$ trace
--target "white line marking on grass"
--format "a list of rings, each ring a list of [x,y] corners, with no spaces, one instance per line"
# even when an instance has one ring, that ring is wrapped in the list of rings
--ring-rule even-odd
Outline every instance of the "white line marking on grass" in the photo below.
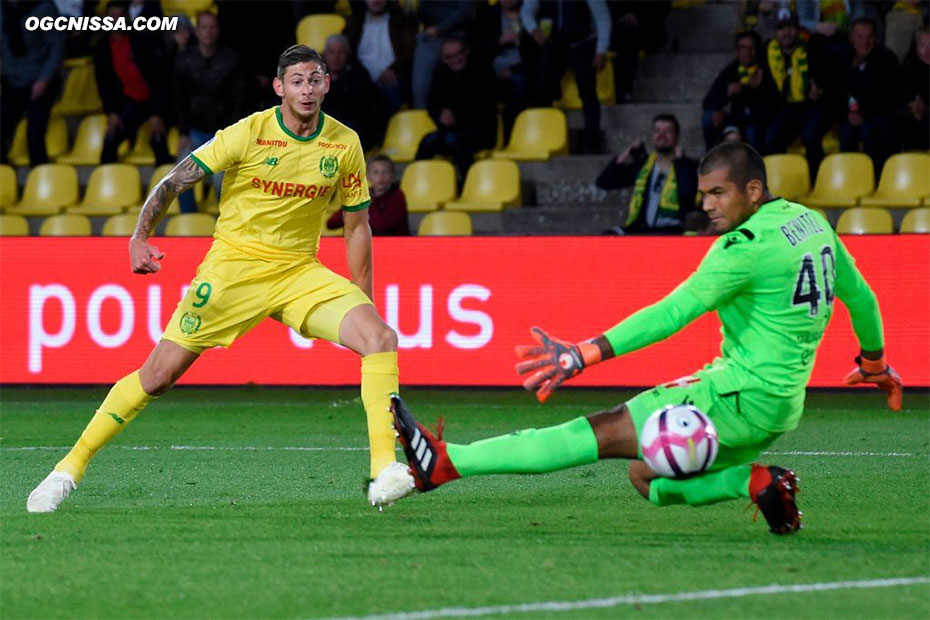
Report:
[[[775,584],[766,586],[659,594],[640,594],[574,601],[555,601],[480,607],[449,607],[431,610],[413,611],[333,619],[331,620],[428,620],[436,618],[461,617],[470,617],[514,613],[524,613],[611,608],[626,605],[660,604],[670,602],[740,598],[750,596],[816,592],[836,590],[884,588],[930,583],[930,578],[926,577],[897,578],[800,584]]]
[[[830,451],[767,451],[762,454],[781,456],[832,456],[855,457],[909,457],[916,456],[912,453],[906,452],[886,452],[888,453],[876,452]]]

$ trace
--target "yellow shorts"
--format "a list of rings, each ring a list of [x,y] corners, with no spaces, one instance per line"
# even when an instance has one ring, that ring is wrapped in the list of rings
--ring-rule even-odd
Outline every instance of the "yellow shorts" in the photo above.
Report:
[[[354,307],[373,303],[357,285],[326,268],[316,259],[296,263],[262,260],[216,239],[199,267],[188,291],[179,303],[166,328],[162,337],[196,353],[215,346],[227,347],[266,317],[270,317],[294,329],[306,338],[320,338],[339,343],[339,328],[343,318]]]

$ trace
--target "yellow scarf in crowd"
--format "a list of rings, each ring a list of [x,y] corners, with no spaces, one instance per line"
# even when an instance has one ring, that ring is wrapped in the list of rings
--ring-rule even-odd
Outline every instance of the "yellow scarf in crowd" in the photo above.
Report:
[[[641,169],[635,181],[628,214],[624,227],[628,227],[636,221],[642,208],[649,180],[657,159],[657,153],[651,153],[645,164]],[[671,217],[677,217],[680,209],[678,199],[677,184],[674,165],[671,165],[664,185],[660,194],[657,218],[663,215]]]
[[[768,43],[767,54],[769,68],[779,90],[789,103],[802,102],[806,100],[809,87],[808,65],[807,54],[803,46],[798,45],[792,50],[790,58],[790,66],[786,66],[786,59],[777,40],[773,39]]]

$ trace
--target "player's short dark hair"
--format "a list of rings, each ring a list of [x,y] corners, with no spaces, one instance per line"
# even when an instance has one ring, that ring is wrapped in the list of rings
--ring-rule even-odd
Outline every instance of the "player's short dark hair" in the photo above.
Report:
[[[714,147],[704,155],[699,164],[698,173],[703,176],[723,166],[728,168],[727,177],[743,191],[751,180],[758,179],[762,182],[763,188],[767,192],[767,178],[764,160],[760,154],[751,146],[742,142],[725,142]]]
[[[388,164],[393,174],[395,170],[395,165],[392,159],[388,155],[384,154],[379,154],[369,158],[368,163],[369,166],[377,162],[384,162]]]
[[[676,136],[680,136],[680,124],[677,118],[673,114],[667,113],[660,113],[655,116],[652,121],[652,125],[654,126],[656,122],[662,121],[671,123],[674,127]]]
[[[287,49],[280,55],[277,70],[277,77],[282,80],[287,67],[297,64],[307,62],[314,62],[318,64],[324,74],[328,73],[328,69],[325,61],[319,52],[305,45],[299,44],[295,44]]]

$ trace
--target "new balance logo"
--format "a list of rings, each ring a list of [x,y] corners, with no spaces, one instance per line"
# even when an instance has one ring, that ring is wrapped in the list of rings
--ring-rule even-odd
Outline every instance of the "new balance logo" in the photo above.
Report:
[[[278,158],[276,157],[270,157],[266,159],[265,164],[271,166],[275,166],[278,162]]]
[[[125,421],[123,418],[112,412],[108,412],[108,415],[112,417],[116,422],[122,425]]]
[[[427,440],[422,436],[418,428],[416,428],[414,436],[411,442],[411,446],[415,452],[416,458],[421,469],[426,472],[433,458],[433,452],[429,448]]]

